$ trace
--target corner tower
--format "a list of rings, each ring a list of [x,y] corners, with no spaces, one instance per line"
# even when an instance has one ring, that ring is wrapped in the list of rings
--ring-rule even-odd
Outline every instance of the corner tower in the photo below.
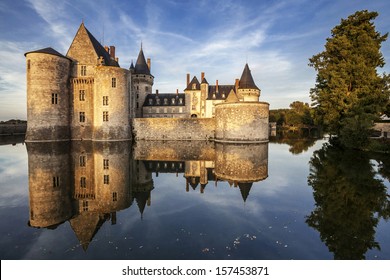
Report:
[[[249,68],[248,64],[246,64],[240,79],[238,88],[237,95],[240,101],[259,101],[260,94],[260,90],[255,84]]]
[[[136,96],[135,99],[135,117],[139,118],[142,117],[142,106],[144,102],[147,95],[152,93],[152,87],[154,82],[154,78],[151,74],[151,63],[149,58],[147,63],[143,52],[142,45],[137,59],[136,64],[132,70],[131,68],[132,75],[132,79],[134,92]]]
[[[50,47],[38,50],[25,53],[27,65],[27,120],[28,118],[26,137],[26,142],[39,141],[62,140],[70,140],[69,117],[69,89],[68,84],[71,68],[71,60]]]

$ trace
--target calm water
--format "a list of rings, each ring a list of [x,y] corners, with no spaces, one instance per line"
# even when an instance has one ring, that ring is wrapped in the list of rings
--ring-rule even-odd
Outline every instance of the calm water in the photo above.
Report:
[[[387,220],[390,214],[389,193],[390,162],[389,157],[337,150],[326,145],[325,140],[315,142],[309,141],[242,146],[195,142],[139,142],[133,147],[127,142],[104,143],[96,142],[0,145],[0,259],[305,259],[390,259],[390,224]]]

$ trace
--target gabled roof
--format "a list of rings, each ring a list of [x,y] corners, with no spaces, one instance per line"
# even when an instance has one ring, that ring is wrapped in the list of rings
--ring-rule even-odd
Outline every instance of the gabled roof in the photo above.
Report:
[[[26,56],[27,54],[34,53],[42,53],[49,54],[57,56],[64,58],[66,58],[70,60],[69,58],[63,55],[54,49],[50,47],[46,47],[48,48],[45,48],[33,51],[27,52],[24,54]]]
[[[251,72],[249,68],[248,64],[246,64],[243,71],[241,78],[239,82],[239,89],[255,89],[259,90],[259,89],[254,82]]]
[[[97,40],[89,31],[87,28],[86,29],[83,22],[80,27],[81,29],[81,27],[85,28],[85,29],[98,57],[103,57],[105,62],[105,65],[110,66],[119,66],[118,62],[114,59],[112,59],[110,55],[105,49]]]
[[[135,69],[135,73],[138,74],[142,74],[151,75],[150,70],[148,66],[143,52],[142,47],[141,48],[136,62]]]
[[[195,83],[195,88],[196,90],[200,90],[200,84],[196,76],[194,76],[190,83],[188,85],[185,90],[192,90],[194,89],[193,86]]]
[[[225,102],[230,103],[240,102],[239,101],[239,100],[236,94],[233,89],[232,89],[226,99]]]

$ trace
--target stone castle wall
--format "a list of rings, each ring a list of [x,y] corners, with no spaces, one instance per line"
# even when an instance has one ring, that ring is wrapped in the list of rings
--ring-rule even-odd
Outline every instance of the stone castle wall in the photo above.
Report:
[[[269,126],[268,122],[269,112],[269,104],[264,102],[239,102],[235,103],[224,103],[216,104],[215,113],[215,141],[224,142],[268,142],[269,135],[268,134]]]
[[[95,84],[94,105],[94,114],[93,119],[94,127],[92,139],[97,140],[127,140],[131,139],[131,132],[129,123],[130,107],[130,95],[129,91],[130,79],[130,74],[128,70],[117,67],[101,66],[97,66],[95,74]],[[115,87],[113,87],[112,81],[113,77],[115,80]],[[102,102],[104,97],[107,98],[106,103]],[[106,121],[103,116],[106,111]]]
[[[135,140],[209,140],[214,138],[215,130],[215,120],[211,118],[182,118],[178,119],[168,118],[137,118],[133,120],[133,132]]]
[[[27,116],[28,122],[26,136],[26,141],[64,140],[70,139],[69,118],[70,114],[69,97],[69,89],[68,84],[70,72],[70,67],[71,61],[67,58],[45,53],[29,53],[26,55],[27,63]]]

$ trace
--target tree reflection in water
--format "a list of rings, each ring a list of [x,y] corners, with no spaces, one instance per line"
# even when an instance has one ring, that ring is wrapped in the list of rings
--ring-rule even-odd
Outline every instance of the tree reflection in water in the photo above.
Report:
[[[365,259],[365,253],[370,249],[380,249],[380,245],[375,240],[375,232],[380,218],[388,219],[390,210],[389,203],[389,198],[386,187],[380,179],[376,178],[376,172],[371,164],[368,154],[352,150],[343,150],[328,144],[321,149],[313,153],[310,163],[310,172],[307,183],[312,187],[316,206],[306,220],[307,224],[319,231],[322,240],[333,254],[335,259]]]

